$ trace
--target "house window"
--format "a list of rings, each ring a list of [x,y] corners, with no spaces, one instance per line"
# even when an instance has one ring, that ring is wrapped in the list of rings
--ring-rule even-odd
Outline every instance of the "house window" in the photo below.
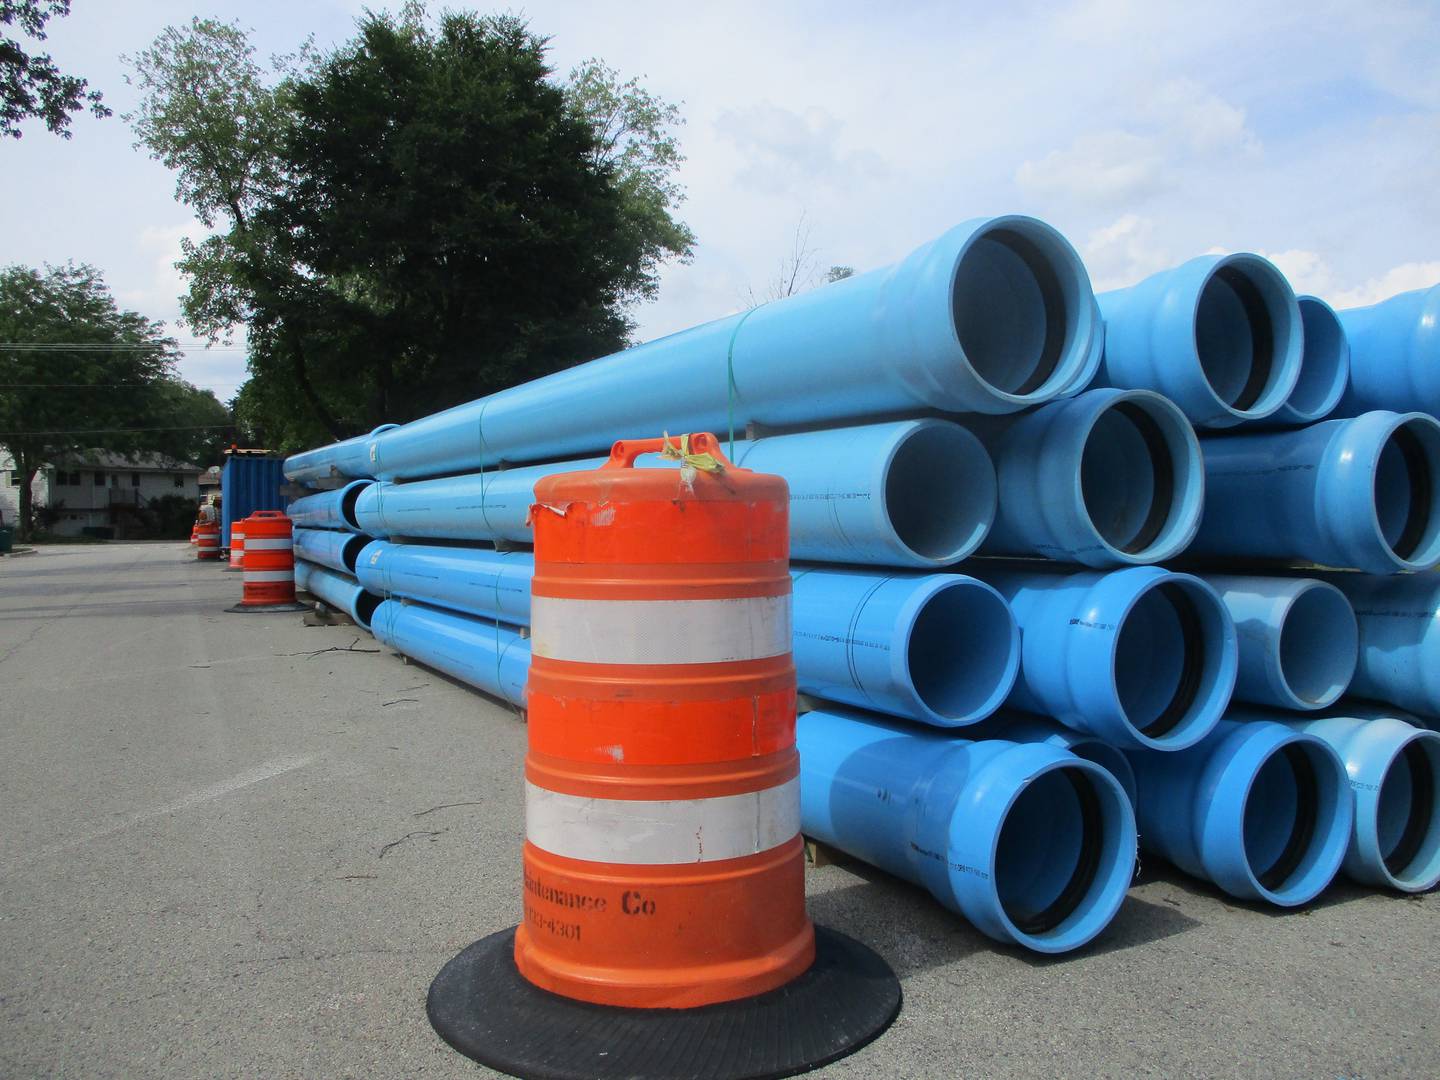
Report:
[[[70,485],[78,487],[82,484],[82,473],[78,470],[70,473]]]
[[[21,487],[21,474],[17,471],[11,471],[9,475],[9,482],[11,487]]]
[[[141,482],[141,473],[136,472],[131,474],[131,487],[139,487]]]
[[[173,477],[173,486],[176,488],[184,488],[184,479],[183,475],[177,475]]]
[[[106,482],[106,474],[102,471],[96,471],[94,475],[94,482],[96,486],[104,486]]]

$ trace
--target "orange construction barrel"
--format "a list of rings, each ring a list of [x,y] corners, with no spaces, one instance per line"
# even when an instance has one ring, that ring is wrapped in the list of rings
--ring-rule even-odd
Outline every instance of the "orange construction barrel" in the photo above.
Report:
[[[196,528],[196,559],[201,560],[218,560],[220,556],[219,536],[220,528],[218,524],[213,522],[202,522]]]
[[[243,523],[244,542],[242,564],[242,601],[226,610],[233,612],[266,612],[304,610],[296,601],[292,522],[282,511],[266,510],[253,512]]]
[[[242,521],[232,524],[229,551],[229,564],[227,570],[232,571],[243,570],[244,543],[245,541]]]
[[[428,1011],[439,1034],[464,1053],[512,1075],[783,1076],[848,1053],[883,1030],[899,1009],[899,985],[882,961],[862,945],[811,924],[805,912],[803,839],[800,834],[788,555],[788,489],[784,480],[730,465],[713,434],[692,437],[618,442],[601,469],[546,477],[535,485],[530,674],[527,693],[529,749],[525,765],[526,837],[523,852],[523,921],[518,929],[484,939],[450,963],[432,985]],[[634,469],[638,455],[661,452],[680,461],[677,468]],[[618,1028],[578,1023],[610,1006]],[[662,1048],[695,1042],[682,1067]],[[575,1025],[560,1037],[550,1028],[568,1015]]]

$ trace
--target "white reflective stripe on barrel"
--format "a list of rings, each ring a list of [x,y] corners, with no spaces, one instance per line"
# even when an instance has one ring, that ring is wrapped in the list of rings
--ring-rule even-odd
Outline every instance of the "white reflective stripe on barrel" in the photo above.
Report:
[[[800,831],[799,777],[775,787],[736,795],[690,800],[618,800],[560,794],[526,782],[526,836],[536,847],[556,855],[586,861],[636,865],[666,865],[716,861],[752,855],[769,850],[794,838]]]
[[[292,581],[294,577],[293,571],[287,570],[273,570],[259,571],[246,569],[242,573],[242,583],[254,582],[258,583],[269,582]]]
[[[791,646],[791,599],[790,595],[696,600],[589,600],[535,596],[531,603],[531,654],[556,660],[608,664],[686,664],[752,660],[789,653]]]
[[[255,551],[266,550],[290,550],[293,546],[293,540],[289,538],[256,538],[246,540],[244,545],[247,550]]]

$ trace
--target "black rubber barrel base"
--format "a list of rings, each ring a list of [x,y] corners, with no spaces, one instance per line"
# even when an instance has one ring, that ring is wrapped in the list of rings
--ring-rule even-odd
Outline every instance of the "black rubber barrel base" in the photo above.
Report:
[[[426,1010],[432,1026],[451,1047],[482,1064],[511,1075],[539,1080],[605,1080],[609,1078],[725,1080],[790,1076],[813,1070],[857,1051],[880,1035],[899,1013],[902,997],[899,981],[884,960],[867,947],[839,933],[816,926],[816,961],[806,972],[782,987],[753,997],[690,1009],[626,1009],[576,1001],[535,987],[520,974],[513,959],[514,927],[475,942],[444,966],[430,987]]]
[[[230,613],[264,613],[297,612],[311,610],[308,605],[297,603],[283,603],[260,605],[251,605],[247,606],[242,603],[238,603],[224,610]]]

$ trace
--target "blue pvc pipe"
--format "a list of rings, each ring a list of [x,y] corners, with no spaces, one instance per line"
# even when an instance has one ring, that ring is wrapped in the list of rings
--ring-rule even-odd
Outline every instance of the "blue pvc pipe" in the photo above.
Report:
[[[773,437],[736,445],[736,463],[752,470],[784,477],[790,488],[791,555],[794,559],[928,568],[953,564],[976,551],[994,520],[997,488],[993,465],[979,440],[966,430],[943,420],[925,419]]]
[[[354,513],[357,501],[365,490],[373,486],[373,481],[355,480],[338,489],[305,496],[290,503],[285,511],[296,528],[306,528],[361,531]]]
[[[1126,747],[1178,750],[1202,740],[1218,721],[1230,699],[1236,675],[1237,653],[1234,625],[1215,591],[1198,578],[1154,567],[1133,567],[1111,572],[1054,573],[1039,569],[1003,570],[976,567],[975,574],[994,585],[1009,604],[1021,631],[1021,672],[1006,706],[1053,717],[1069,727]]]
[[[749,423],[778,429],[932,409],[954,412],[1009,413],[1053,399],[1092,359],[1096,311],[1087,274],[1072,246],[1052,227],[1029,217],[1005,216],[962,223],[894,264],[629,349],[416,421],[372,439],[358,475],[405,479],[494,468],[495,464],[562,458],[603,451],[617,439],[686,431],[742,432]],[[305,455],[307,468],[327,460],[324,450]]]
[[[1349,598],[1356,616],[1359,635],[1359,662],[1349,691],[1355,696],[1385,702],[1423,716],[1433,725],[1440,716],[1440,575],[1400,575],[1378,578],[1363,574],[1327,574],[1325,580],[1335,585]]]
[[[536,481],[555,472],[570,471],[568,467],[537,466],[404,483],[378,482],[362,494],[356,504],[356,521],[365,532],[375,537],[531,542],[528,514]],[[596,468],[603,459],[588,459],[581,467]]]
[[[376,638],[397,651],[516,706],[523,706],[530,655],[529,644],[516,630],[501,623],[398,600],[384,600],[375,611],[371,628]]]
[[[1019,630],[1002,596],[989,585],[962,575],[889,575],[847,570],[796,569],[793,573],[793,649],[799,687],[806,694],[945,727],[959,727],[983,719],[1005,701],[1019,670]]]
[[[1325,421],[1299,430],[1221,436],[1202,440],[1206,473],[1206,509],[1190,554],[1228,560],[1302,561],[1381,574],[1427,569],[1440,562],[1440,422],[1422,413],[1400,414],[1376,411],[1355,418]]]
[[[1356,670],[1359,637],[1355,615],[1345,595],[1334,586],[1315,579],[1248,576],[1206,575],[1205,580],[1218,592],[1236,626],[1239,649],[1239,664],[1234,696],[1237,701],[1303,711],[1328,707],[1345,693]]]
[[[1315,898],[1334,878],[1347,851],[1355,814],[1344,764],[1325,741],[1268,720],[1238,721],[1225,718],[1201,743],[1179,752],[1127,751],[1136,774],[1138,798],[1136,806],[1142,848],[1194,876],[1210,881],[1232,896],[1291,908]]]
[[[1440,285],[1431,288],[1402,293],[1372,306],[1341,311],[1339,317],[1351,345],[1351,368],[1349,388],[1339,407],[1340,415],[1355,415],[1370,410],[1417,411],[1440,415]]]
[[[979,440],[957,425],[934,418],[769,437],[735,444],[735,465],[784,477],[790,488],[791,554],[796,559],[923,567],[949,565],[974,552],[989,530],[995,511],[996,483],[990,460]],[[595,458],[405,483],[375,485],[361,495],[356,506],[356,522],[370,535],[530,542],[529,513],[535,481],[552,474],[597,469],[606,459]],[[677,467],[651,454],[636,463],[643,467]]]
[[[824,699],[858,705],[946,728],[978,721],[999,706],[1013,686],[1019,664],[1019,632],[1002,597],[988,585],[960,575],[887,575],[857,571],[798,569],[793,573],[793,647],[799,690]],[[375,542],[360,554],[359,579],[373,592],[410,598],[441,607],[528,626],[533,557],[527,553]]]
[[[1204,503],[1204,472],[1199,441],[1183,411],[1159,394],[1141,390],[1095,389],[1072,399],[1055,402],[1016,419],[1001,418],[972,425],[995,461],[1000,497],[995,524],[981,549],[987,554],[1032,555],[1097,567],[1152,563],[1174,557],[1186,548],[1198,528]]]
[[[295,557],[350,575],[356,574],[356,561],[362,549],[371,542],[369,537],[356,533],[335,531],[326,529],[296,528],[293,532],[293,546]]]
[[[1300,374],[1303,345],[1301,316],[1294,293],[1279,270],[1257,254],[1202,256],[1150,277],[1132,287],[1102,294],[1096,297],[1105,320],[1105,350],[1096,385],[1154,389],[1173,400],[1198,427],[1221,428],[1273,415],[1292,393]]]
[[[365,547],[358,560],[356,578],[372,593],[384,596],[395,595],[470,614],[495,618],[517,625],[528,625],[530,612],[530,581],[533,574],[533,557],[527,552],[507,552],[417,544],[395,544],[377,539]]]
[[[1123,751],[1099,737],[1068,728],[1048,717],[1009,710],[1001,710],[985,720],[966,729],[965,736],[977,740],[1001,740],[1017,743],[1042,743],[1068,751],[1105,769],[1120,785],[1133,806],[1136,796],[1136,783],[1133,769]]]
[[[801,769],[801,823],[804,833],[916,884],[992,938],[1043,953],[1062,953],[1084,946],[1110,923],[1124,898],[1133,873],[1136,839],[1134,815],[1124,791],[1109,773],[1090,762],[1046,743],[970,742],[910,728],[866,714],[839,709],[805,713],[796,722]]]
[[[1297,297],[1302,323],[1304,341],[1300,375],[1288,399],[1275,413],[1261,421],[1252,422],[1258,426],[1292,426],[1308,424],[1324,419],[1335,412],[1349,384],[1350,370],[1350,349],[1344,329],[1335,311],[1323,300],[1309,295]]]
[[[1387,887],[1405,892],[1424,892],[1440,882],[1440,805],[1435,784],[1440,774],[1440,733],[1416,727],[1394,716],[1373,717],[1334,716],[1326,718],[1288,721],[1293,728],[1323,739],[1344,760],[1354,798],[1354,827],[1342,868],[1346,875],[1359,883]]]
[[[368,592],[353,578],[346,574],[298,559],[295,563],[295,584],[298,591],[308,592],[333,609],[345,612],[362,628],[373,631],[372,620],[376,608],[381,602],[381,597]]]
[[[372,464],[369,458],[369,447],[374,438],[399,426],[391,422],[377,427],[370,432],[331,444],[327,446],[288,457],[284,464],[284,473],[287,478],[300,483],[311,483],[335,477],[368,477],[372,475]]]

